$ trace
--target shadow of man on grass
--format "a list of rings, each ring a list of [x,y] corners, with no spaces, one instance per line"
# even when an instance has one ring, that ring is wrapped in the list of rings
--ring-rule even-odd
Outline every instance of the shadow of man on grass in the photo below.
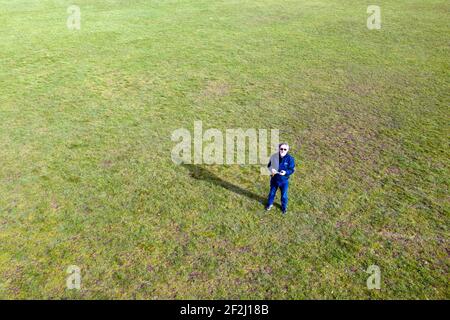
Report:
[[[266,198],[252,192],[244,189],[240,187],[222,179],[210,171],[203,167],[198,165],[186,164],[181,165],[190,171],[190,176],[197,180],[202,180],[212,184],[216,185],[233,192],[239,195],[244,196],[250,199],[258,202],[262,205],[266,205],[265,204],[267,200]],[[279,204],[275,204],[275,206],[280,207]]]

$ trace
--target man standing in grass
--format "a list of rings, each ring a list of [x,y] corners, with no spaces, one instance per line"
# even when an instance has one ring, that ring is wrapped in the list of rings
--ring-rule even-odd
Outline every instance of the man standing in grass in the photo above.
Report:
[[[288,153],[289,149],[289,145],[287,143],[283,143],[279,145],[279,152],[272,155],[268,164],[268,167],[271,174],[270,187],[266,209],[268,212],[273,206],[273,204],[277,190],[280,188],[281,192],[281,201],[282,213],[286,214],[288,200],[288,196],[289,176],[294,173],[295,169],[295,162],[293,157]]]

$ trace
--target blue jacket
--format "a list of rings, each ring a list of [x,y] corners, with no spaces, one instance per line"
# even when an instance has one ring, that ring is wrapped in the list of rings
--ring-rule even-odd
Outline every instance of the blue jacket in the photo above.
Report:
[[[283,176],[278,174],[274,175],[271,179],[271,183],[274,183],[281,184],[289,181],[289,176],[295,172],[295,161],[293,157],[288,153],[280,160],[278,171],[282,171],[283,170],[287,173]],[[268,167],[272,166],[271,165],[271,162],[269,161]]]

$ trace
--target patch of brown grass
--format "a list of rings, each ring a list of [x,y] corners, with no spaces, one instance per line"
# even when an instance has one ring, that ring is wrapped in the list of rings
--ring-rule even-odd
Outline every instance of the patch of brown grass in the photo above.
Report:
[[[230,88],[229,84],[226,83],[221,81],[209,81],[204,89],[201,93],[201,97],[204,98],[209,99],[220,98],[226,96],[230,93],[231,88]]]

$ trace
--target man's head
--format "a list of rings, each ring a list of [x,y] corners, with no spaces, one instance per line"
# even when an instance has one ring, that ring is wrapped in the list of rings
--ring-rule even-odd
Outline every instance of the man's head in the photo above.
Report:
[[[288,153],[289,149],[289,145],[286,143],[281,143],[279,146],[279,152],[281,156],[282,157],[283,157]]]

